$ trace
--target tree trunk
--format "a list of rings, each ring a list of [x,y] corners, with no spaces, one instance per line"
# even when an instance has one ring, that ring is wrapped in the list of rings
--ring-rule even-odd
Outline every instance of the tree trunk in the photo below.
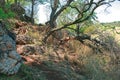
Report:
[[[32,0],[31,0],[32,1],[32,5],[31,9],[32,7],[31,16],[31,23],[34,24],[34,17],[33,19],[34,11],[34,2],[36,1]]]
[[[5,4],[5,0],[0,0],[0,7],[3,8],[4,8]]]
[[[14,0],[14,3],[17,4],[17,0]]]

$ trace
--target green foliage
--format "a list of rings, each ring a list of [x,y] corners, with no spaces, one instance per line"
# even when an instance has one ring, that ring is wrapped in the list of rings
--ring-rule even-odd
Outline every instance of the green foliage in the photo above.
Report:
[[[85,22],[84,20],[82,23],[78,23],[81,25],[79,29],[80,30],[78,30],[77,25],[73,25],[69,26],[70,28],[69,29],[70,33],[75,34],[73,35],[78,35],[78,31],[80,32],[80,34],[88,31],[89,32],[94,30],[94,27],[93,27],[89,25],[93,25],[93,19],[94,21],[97,17],[96,18],[96,13],[95,12],[91,15],[90,15],[91,11],[91,10],[86,11],[83,15],[79,12],[79,11],[83,12],[81,11],[84,5],[85,0],[77,0],[72,3],[71,4],[72,7],[67,7],[58,18],[58,20],[57,21],[59,26],[62,26],[70,22],[74,22],[75,20],[79,18],[81,20],[82,20],[87,17],[90,16]],[[88,28],[89,26],[89,30]],[[75,9],[76,8],[78,9]]]
[[[8,11],[8,13],[5,13],[3,9],[0,8],[0,15],[1,13],[0,18],[1,19],[13,18],[15,15],[12,11]]]
[[[71,25],[68,29],[68,30],[70,33],[70,35],[77,35],[75,33],[76,25]]]
[[[90,24],[88,25],[89,24],[80,26],[80,29],[79,30],[80,34],[90,34],[95,32],[96,28],[96,26],[92,24],[91,26]],[[67,29],[69,30],[71,34],[76,35],[77,30],[77,26],[75,25],[71,25],[70,28]]]
[[[6,15],[2,8],[0,8],[0,12],[1,16],[0,14],[0,19],[6,19],[7,17],[7,13]]]
[[[10,4],[6,4],[4,8],[5,9],[0,8],[0,19],[1,19],[14,18],[15,17],[15,13],[10,10]]]
[[[81,32],[79,33],[84,33],[84,31],[89,27],[85,26],[82,26],[79,31]]]
[[[8,4],[10,4],[14,3],[15,0],[8,0]]]
[[[15,17],[15,13],[14,13],[11,11],[9,11],[7,15],[7,18],[11,18]]]

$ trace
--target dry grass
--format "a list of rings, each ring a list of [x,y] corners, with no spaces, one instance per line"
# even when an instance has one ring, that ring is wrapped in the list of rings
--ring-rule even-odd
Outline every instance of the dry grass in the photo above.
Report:
[[[85,44],[83,44],[78,41],[74,40],[69,41],[62,45],[57,45],[58,41],[51,36],[48,40],[48,42],[51,44],[43,44],[42,41],[45,32],[43,27],[41,28],[37,27],[34,29],[30,27],[30,28],[27,29],[29,30],[27,34],[31,36],[35,41],[34,40],[34,44],[38,44],[44,46],[44,50],[45,52],[44,54],[34,55],[29,55],[30,58],[34,59],[34,62],[28,64],[22,65],[22,66],[19,72],[15,75],[11,76],[7,76],[0,74],[0,80],[119,80],[120,78],[120,51],[119,43],[117,43],[115,38],[113,36],[109,36],[107,32],[107,34],[103,34],[99,36],[99,40],[100,39],[108,46],[103,46],[101,49],[101,46],[97,46],[97,47],[98,48],[94,49],[87,45],[86,44],[90,44],[96,47],[93,42],[86,40]],[[63,30],[63,37],[68,35],[65,30],[64,32]],[[95,50],[100,48],[102,51],[102,53],[98,52],[98,50]],[[85,31],[88,32],[93,29],[90,28],[90,30],[88,29]]]

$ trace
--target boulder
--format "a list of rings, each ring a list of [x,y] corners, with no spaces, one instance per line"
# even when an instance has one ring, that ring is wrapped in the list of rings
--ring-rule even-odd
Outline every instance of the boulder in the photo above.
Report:
[[[0,21],[0,73],[10,75],[17,73],[22,63],[21,56],[17,53],[16,48],[16,43],[15,38],[14,40],[15,36],[13,39],[13,35],[14,36],[16,35],[12,33],[8,30],[7,29],[4,24],[4,23]],[[12,34],[9,34],[10,33]]]

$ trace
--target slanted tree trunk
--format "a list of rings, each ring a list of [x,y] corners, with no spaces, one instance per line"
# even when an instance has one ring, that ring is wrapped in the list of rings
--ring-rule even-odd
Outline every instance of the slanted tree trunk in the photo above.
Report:
[[[73,0],[68,0],[67,3],[58,10],[59,7],[58,6],[60,5],[60,1],[58,0],[51,0],[51,7],[52,11],[50,15],[50,20],[47,22],[50,24],[48,24],[50,28],[54,28],[57,27],[56,21],[60,14],[73,2],[71,1],[75,1]]]

